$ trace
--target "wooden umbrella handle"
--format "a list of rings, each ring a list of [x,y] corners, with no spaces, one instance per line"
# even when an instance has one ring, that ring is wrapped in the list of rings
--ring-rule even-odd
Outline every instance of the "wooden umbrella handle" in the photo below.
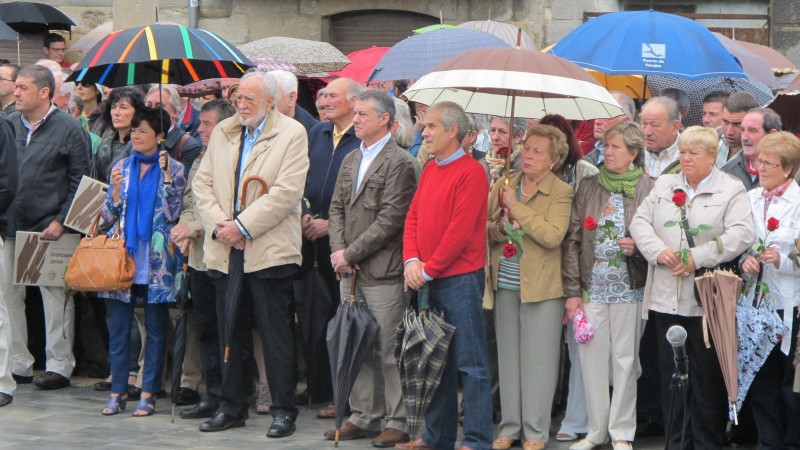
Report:
[[[261,192],[255,197],[257,198],[267,193],[268,189],[268,185],[266,181],[262,177],[255,175],[246,178],[242,184],[242,190],[239,204],[242,211],[246,208],[246,194],[250,183],[255,181],[259,183],[261,188]]]

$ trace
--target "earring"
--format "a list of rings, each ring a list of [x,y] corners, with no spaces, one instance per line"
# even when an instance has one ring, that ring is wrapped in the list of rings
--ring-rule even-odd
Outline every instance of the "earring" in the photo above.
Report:
[[[553,169],[554,165],[551,165],[549,167],[551,171]]]

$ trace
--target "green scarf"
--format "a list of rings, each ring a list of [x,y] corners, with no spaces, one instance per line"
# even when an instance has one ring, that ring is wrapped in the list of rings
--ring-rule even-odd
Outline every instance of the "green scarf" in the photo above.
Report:
[[[642,168],[638,167],[621,174],[617,174],[610,171],[604,166],[601,166],[598,176],[598,181],[601,186],[610,192],[615,193],[623,193],[626,197],[633,198],[635,194],[635,189],[640,179],[643,172]]]

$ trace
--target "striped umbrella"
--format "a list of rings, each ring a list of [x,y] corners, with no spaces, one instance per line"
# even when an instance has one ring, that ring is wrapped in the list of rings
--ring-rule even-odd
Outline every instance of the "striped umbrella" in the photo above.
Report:
[[[254,64],[227,41],[205,30],[184,27],[180,25],[156,23],[152,25],[124,29],[113,33],[102,39],[86,54],[67,81],[96,83],[109,87],[115,87],[138,84],[155,83],[184,85],[210,78],[238,78]]]

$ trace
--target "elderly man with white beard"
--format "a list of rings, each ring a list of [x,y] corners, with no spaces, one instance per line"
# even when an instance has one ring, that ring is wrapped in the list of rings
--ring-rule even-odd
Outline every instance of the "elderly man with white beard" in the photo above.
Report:
[[[234,331],[228,343],[230,352],[224,365],[219,407],[215,415],[199,427],[201,431],[213,432],[244,426],[248,407],[242,370],[242,348],[247,339],[251,339],[250,322],[260,330],[273,402],[270,412],[274,419],[267,433],[267,437],[278,438],[293,435],[298,409],[293,401],[295,383],[293,342],[291,324],[292,277],[297,273],[301,260],[300,208],[308,167],[306,130],[297,122],[281,114],[275,107],[277,84],[273,76],[263,72],[245,74],[240,83],[236,115],[219,123],[212,133],[206,151],[192,185],[205,232],[204,261],[214,282],[218,319],[224,324],[228,315],[234,314]],[[238,312],[227,311],[226,284],[235,277],[241,279],[242,289]],[[269,190],[263,195],[252,187],[245,192],[246,210],[239,200],[244,179],[255,175],[266,181]],[[229,262],[235,258],[243,261],[243,267],[234,268]]]

